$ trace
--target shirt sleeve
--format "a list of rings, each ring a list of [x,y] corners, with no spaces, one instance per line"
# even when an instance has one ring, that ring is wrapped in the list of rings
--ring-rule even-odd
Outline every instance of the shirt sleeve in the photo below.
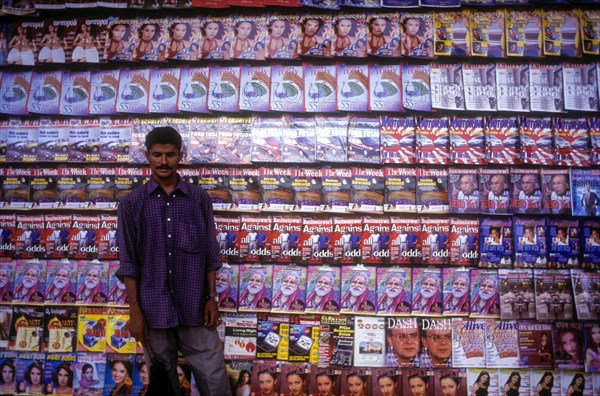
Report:
[[[130,200],[125,199],[119,206],[118,211],[118,236],[119,254],[120,266],[116,274],[118,278],[122,281],[124,277],[129,277],[139,279],[138,259],[136,251],[136,233],[137,235],[135,220],[137,217],[132,209],[132,205],[130,204]]]
[[[201,202],[202,210],[205,215],[204,217],[205,221],[205,228],[207,232],[207,243],[206,270],[207,272],[221,268],[222,265],[219,260],[219,247],[216,238],[212,237],[212,236],[216,235],[216,231],[213,212],[212,202],[208,194],[202,191],[201,198]]]

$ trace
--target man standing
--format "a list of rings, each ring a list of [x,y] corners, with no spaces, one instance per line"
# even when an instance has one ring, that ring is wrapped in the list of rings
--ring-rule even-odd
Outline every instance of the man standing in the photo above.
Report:
[[[122,201],[119,207],[119,245],[120,267],[116,275],[125,283],[129,299],[131,322],[131,334],[144,345],[146,362],[151,362],[150,352],[164,363],[169,373],[172,387],[177,396],[181,394],[177,372],[177,350],[180,349],[193,371],[201,395],[226,396],[230,394],[220,341],[216,328],[219,322],[218,299],[215,282],[216,270],[220,268],[219,257],[211,200],[207,193],[181,179],[177,173],[177,168],[182,158],[182,139],[178,132],[169,126],[152,129],[145,138],[146,154],[152,175],[149,181],[135,190]]]
[[[593,191],[591,191],[591,185],[586,183],[585,187],[586,191],[583,195],[582,201],[582,205],[585,211],[588,216],[597,216],[597,205],[600,204],[600,201],[597,194]]]

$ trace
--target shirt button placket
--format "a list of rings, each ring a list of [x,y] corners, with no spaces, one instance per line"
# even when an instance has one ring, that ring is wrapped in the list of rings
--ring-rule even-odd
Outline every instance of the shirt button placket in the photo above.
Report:
[[[171,205],[172,199],[174,195],[170,196],[172,197],[168,197],[167,204],[167,208],[165,212],[166,223],[167,239],[167,261],[168,275],[167,273],[168,280],[169,290],[172,295],[173,293],[172,286],[174,282],[172,280],[174,264],[173,259],[174,243],[174,221],[172,221],[173,217],[173,205]]]

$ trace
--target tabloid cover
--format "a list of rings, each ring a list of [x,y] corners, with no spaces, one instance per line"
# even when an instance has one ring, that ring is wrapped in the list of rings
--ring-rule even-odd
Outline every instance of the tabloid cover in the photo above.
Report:
[[[354,360],[353,367],[384,367],[386,354],[385,343],[385,324],[386,318],[380,317],[356,316],[354,324],[355,328]]]
[[[318,350],[319,354],[318,363],[318,368],[327,368],[346,367],[352,365],[354,350],[354,322],[355,316],[345,315],[322,315],[320,327],[320,341],[318,344]]]
[[[556,270],[534,269],[536,303],[536,320],[571,320],[574,318],[573,293],[569,270]]]
[[[500,319],[514,320],[521,319],[535,319],[535,303],[533,269],[499,269],[498,272],[500,303]]]
[[[372,396],[383,396],[384,394],[391,396],[398,396],[401,388],[401,371],[397,368],[373,368],[371,371],[371,378]]]
[[[268,34],[266,41],[265,57],[268,59],[293,59],[297,58],[298,54],[296,50],[297,42],[297,36],[301,33],[299,15],[295,14],[288,14],[274,13],[267,16],[268,28]]]
[[[600,372],[600,367],[598,363],[597,357],[598,349],[598,338],[600,335],[600,324],[591,322],[593,323],[584,323],[585,346],[584,350],[586,355],[585,366],[586,371],[596,373]]]
[[[366,16],[364,12],[357,12],[353,13],[345,12],[341,12],[334,15],[332,23],[334,36],[332,36],[332,55],[338,57],[363,58],[367,56],[367,50],[366,46],[367,32]],[[344,0],[348,5],[352,5],[353,0]],[[364,7],[368,6],[368,2],[364,2],[359,6]]]
[[[385,196],[384,211],[389,213],[400,212],[416,212],[417,208],[416,203],[416,168],[400,168],[388,166],[384,168],[385,188]]]
[[[279,381],[281,368],[281,363],[268,361],[259,361],[253,363],[251,368],[252,372],[251,379],[250,378],[251,387],[250,391],[255,395],[260,393],[261,389],[259,385],[261,381],[269,385],[263,385],[272,389],[272,391],[278,394],[281,386],[281,383],[286,381]]]
[[[493,267],[508,268],[512,268],[513,241],[512,234],[512,229],[513,225],[511,219],[483,218],[480,222],[480,247],[481,257],[480,266],[489,268]]]
[[[519,324],[519,337],[520,363],[520,367],[526,368],[547,369],[553,370],[554,366],[554,361],[552,335],[552,324],[539,322],[521,321]]]
[[[572,369],[578,371],[564,370],[560,371],[560,389],[561,393],[566,395],[569,392],[579,392],[587,396],[593,396],[593,374],[585,372],[580,369]]]
[[[33,352],[22,352],[17,354],[17,359],[15,363],[16,368],[14,377],[17,385],[17,390],[20,394],[23,392],[22,387],[25,386],[25,392],[31,394],[38,395],[43,394],[43,379],[45,355],[44,353]],[[39,373],[37,384],[32,381],[31,374],[33,370],[35,375],[38,371]],[[25,377],[30,378],[27,381]]]
[[[448,193],[450,200],[450,212],[455,213],[479,213],[481,196],[479,189],[479,182],[478,178],[479,168],[449,168],[448,183]]]
[[[424,164],[449,164],[449,117],[439,117],[419,116],[417,119],[417,124],[416,139],[417,149],[416,153],[417,163]]]
[[[486,339],[485,337],[486,349],[486,368],[519,367],[518,330],[518,325],[517,321],[503,321],[492,319],[487,319],[485,323]]]
[[[342,370],[341,378],[340,395],[350,395],[350,389],[353,388],[362,389],[363,393],[371,395],[372,393],[371,385],[372,371],[370,368],[347,367]]]
[[[72,381],[74,378],[74,374],[76,355],[75,353],[47,353],[44,368],[44,379],[43,377],[44,389],[47,392],[51,392],[50,389],[57,395],[67,395],[72,393]]]
[[[76,356],[76,362],[73,368],[74,374],[74,392],[85,392],[87,391],[93,394],[93,392],[101,392],[104,386],[104,382],[106,365],[106,357],[105,353],[95,353],[91,354],[84,352],[78,352]],[[88,374],[89,378],[85,377],[84,374]]]
[[[483,117],[470,117],[452,116],[450,120],[450,161],[456,164],[479,165],[485,164],[485,149],[484,126],[484,121]]]
[[[305,394],[309,394],[308,382],[308,378],[310,371],[310,365],[306,363],[298,364],[293,364],[285,362],[281,364],[281,376],[283,380],[280,389],[280,394],[293,394],[293,392],[298,391]]]
[[[452,367],[481,367],[485,366],[485,319],[452,318],[452,347],[453,351],[452,358]],[[467,384],[463,384],[465,389]]]
[[[514,264],[515,267],[530,268],[544,268],[548,267],[548,243],[547,239],[548,235],[548,225],[545,218],[538,219],[534,219],[517,217],[513,217],[514,253],[515,251]]]

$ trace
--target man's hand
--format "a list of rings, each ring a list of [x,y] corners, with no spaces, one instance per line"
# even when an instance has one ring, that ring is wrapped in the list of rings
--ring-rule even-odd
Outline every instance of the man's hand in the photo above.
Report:
[[[214,300],[207,300],[205,304],[204,315],[204,323],[205,327],[212,330],[218,327],[220,321],[219,318],[219,313],[217,305]]]
[[[145,318],[142,313],[140,309],[130,309],[130,331],[134,338],[143,345],[146,345],[146,343],[149,339],[149,335],[148,328]]]

